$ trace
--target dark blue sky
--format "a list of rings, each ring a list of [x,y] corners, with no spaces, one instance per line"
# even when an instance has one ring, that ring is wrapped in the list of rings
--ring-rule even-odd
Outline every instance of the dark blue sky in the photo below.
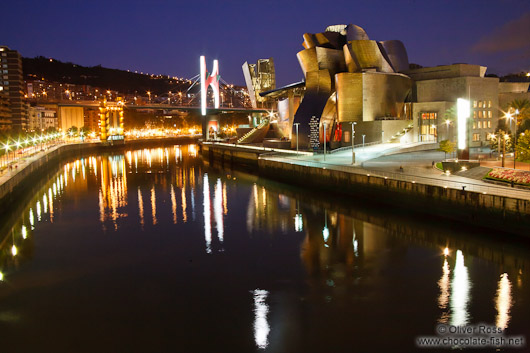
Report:
[[[0,43],[18,51],[25,57],[44,56],[88,66],[101,64],[106,67],[190,77],[198,73],[199,55],[206,54],[209,67],[213,58],[219,59],[221,75],[227,82],[244,83],[241,66],[244,61],[255,62],[259,58],[275,57],[278,86],[299,80],[303,77],[295,54],[302,49],[302,35],[306,32],[313,33],[322,32],[328,25],[354,23],[364,28],[372,40],[400,39],[406,46],[410,61],[426,66],[463,62],[488,66],[488,73],[502,74],[530,70],[530,0],[454,0],[436,1],[430,0],[296,1],[241,1],[237,0],[217,1],[111,1],[41,1],[17,1],[5,1],[2,7],[2,20],[0,24]]]

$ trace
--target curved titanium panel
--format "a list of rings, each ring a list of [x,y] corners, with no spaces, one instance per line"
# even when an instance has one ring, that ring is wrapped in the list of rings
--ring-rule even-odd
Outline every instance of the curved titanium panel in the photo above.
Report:
[[[346,38],[348,42],[355,40],[369,40],[369,38],[366,32],[365,31],[362,27],[351,24],[349,24],[346,28]]]
[[[396,72],[403,72],[409,70],[409,64],[408,57],[405,46],[401,41],[397,40],[391,40],[387,41],[383,41],[379,42],[384,56],[386,52],[386,57],[389,62],[392,66]]]
[[[355,57],[358,64],[361,69],[372,69],[374,68],[378,71],[382,72],[393,73],[394,71],[390,65],[383,56],[376,41],[366,40],[355,40],[349,42],[345,47],[349,51],[352,58]]]
[[[400,74],[389,74],[373,72],[367,72],[362,74],[363,114],[363,121],[372,121],[386,117],[400,118],[404,117],[404,103],[412,87],[412,80],[407,76]]]
[[[336,106],[338,122],[353,122],[351,121],[359,122],[363,121],[363,96],[362,73],[340,73],[335,76],[335,85],[337,92],[336,96],[337,100]]]
[[[345,63],[344,54],[343,50],[329,49],[328,48],[316,47],[316,55],[318,63],[318,67],[321,71],[325,69],[329,70],[330,76],[333,78],[336,73],[348,71]],[[333,87],[334,82],[332,82]]]
[[[306,77],[306,92],[302,101],[295,114],[293,123],[299,123],[298,138],[300,148],[310,148],[309,140],[310,131],[309,122],[312,116],[316,116],[319,120],[322,115],[324,108],[331,93],[331,77],[328,70],[308,71]],[[292,138],[291,142],[292,148],[296,147],[296,138]],[[296,136],[296,130],[294,124],[292,127],[292,137]]]
[[[306,49],[296,54],[303,72],[306,77],[308,72],[312,71],[325,70],[325,69],[329,70],[331,76],[338,72],[348,71],[344,60],[344,54],[342,50],[331,49],[319,47],[315,47],[310,49]]]
[[[297,57],[302,70],[305,77],[307,77],[307,73],[311,71],[318,71],[318,64],[316,51],[316,47],[311,48],[303,50],[297,53]]]
[[[313,35],[309,33],[304,33],[303,36],[303,41],[304,39],[303,46],[306,49],[310,49],[316,46],[313,38]]]

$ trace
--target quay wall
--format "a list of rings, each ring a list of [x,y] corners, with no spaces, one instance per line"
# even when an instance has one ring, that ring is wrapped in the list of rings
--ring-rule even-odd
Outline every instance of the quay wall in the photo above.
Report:
[[[264,151],[247,152],[237,147],[201,145],[203,157],[213,161],[238,165],[243,164],[252,167],[259,176],[307,188],[316,188],[332,193],[349,196],[374,204],[385,204],[396,209],[396,213],[408,212],[416,214],[420,217],[439,217],[475,225],[484,229],[496,229],[500,231],[530,236],[530,200],[519,199],[509,197],[455,189],[409,181],[405,181],[377,176],[296,164],[260,158]]]

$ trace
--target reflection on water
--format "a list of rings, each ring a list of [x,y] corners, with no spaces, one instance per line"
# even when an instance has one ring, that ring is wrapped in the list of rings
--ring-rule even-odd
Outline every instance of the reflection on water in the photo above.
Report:
[[[270,327],[267,319],[267,315],[269,311],[269,308],[266,302],[269,293],[265,290],[257,289],[253,291],[254,301],[254,335],[256,346],[261,349],[265,349],[268,345],[268,336],[270,331]]]
[[[438,282],[438,285],[440,289],[440,294],[438,298],[438,307],[442,310],[442,314],[439,320],[440,323],[448,323],[449,315],[447,310],[449,301],[450,294],[449,289],[450,291],[450,272],[449,265],[446,254],[444,261],[442,269],[443,273],[442,276]]]
[[[451,286],[451,312],[450,325],[459,326],[467,325],[469,321],[468,305],[470,300],[470,291],[471,285],[468,274],[468,270],[464,263],[464,256],[461,250],[457,250],[456,255],[456,259]]]
[[[500,279],[498,285],[496,300],[496,307],[497,311],[496,326],[505,329],[508,327],[508,323],[510,319],[510,311],[512,304],[512,296],[511,292],[512,286],[507,273],[505,273],[500,276]]]
[[[209,184],[208,177],[208,173],[204,173],[203,184],[203,205],[204,227],[204,235],[206,247],[206,252],[211,254],[211,243],[212,239],[211,230],[210,202]]]
[[[166,310],[181,302],[185,307],[196,292],[179,297],[187,287],[208,292],[185,318],[182,330],[201,312],[203,304],[210,310],[225,311],[228,306],[237,313],[237,325],[230,325],[218,318],[214,326],[230,337],[239,336],[238,327],[246,327],[253,350],[303,351],[298,337],[321,344],[327,336],[351,344],[351,336],[343,337],[328,328],[340,324],[345,332],[356,333],[361,325],[365,329],[375,322],[380,334],[404,319],[402,306],[418,313],[409,322],[447,323],[453,325],[476,324],[474,316],[503,328],[514,326],[529,309],[526,305],[515,311],[513,306],[528,291],[525,280],[528,258],[476,241],[468,241],[445,231],[434,235],[415,224],[400,224],[398,220],[368,212],[349,211],[348,204],[325,203],[320,197],[273,184],[247,174],[204,167],[200,162],[196,145],[128,151],[121,155],[104,155],[78,159],[62,166],[24,206],[20,217],[6,228],[0,250],[0,281],[10,282],[30,271],[33,256],[42,256],[36,264],[54,257],[54,250],[42,245],[51,238],[37,240],[41,227],[52,230],[69,225],[64,219],[65,207],[71,207],[84,220],[116,238],[126,230],[131,241],[123,250],[126,260],[139,254],[127,252],[143,239],[157,237],[149,251],[138,252],[158,254],[138,261],[149,275],[149,264],[162,257],[163,268],[157,268],[159,275],[144,278],[146,292],[135,292],[136,283],[132,284],[121,278],[108,280],[131,290],[131,301],[137,305],[151,299]],[[165,291],[164,274],[168,274],[172,286],[177,279],[178,287]],[[134,262],[123,262],[117,266],[134,272]],[[2,309],[2,296],[8,286],[0,286],[0,314]],[[67,248],[64,253],[77,254],[78,248]],[[212,289],[216,291],[216,302],[210,301]],[[481,259],[483,268],[476,267],[474,259]],[[152,249],[161,244],[164,250],[157,253]],[[477,288],[492,288],[491,293],[486,290],[479,292]],[[27,265],[26,271],[20,271],[22,263]]]

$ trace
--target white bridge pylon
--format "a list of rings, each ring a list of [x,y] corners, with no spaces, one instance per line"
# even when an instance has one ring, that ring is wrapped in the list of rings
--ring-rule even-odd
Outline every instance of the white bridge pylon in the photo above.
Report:
[[[201,95],[201,112],[203,116],[206,115],[207,99],[207,91],[209,86],[211,86],[214,94],[214,106],[217,110],[220,106],[220,99],[219,84],[220,80],[218,59],[213,61],[213,68],[211,74],[207,71],[206,67],[206,63],[205,56],[200,56],[200,73]]]

